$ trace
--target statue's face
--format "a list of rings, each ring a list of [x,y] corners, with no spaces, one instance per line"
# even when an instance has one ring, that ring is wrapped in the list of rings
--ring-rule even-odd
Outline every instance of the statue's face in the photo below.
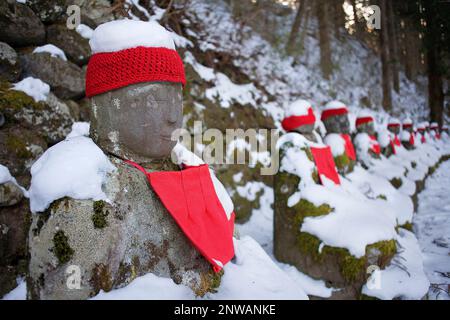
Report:
[[[388,130],[393,133],[397,135],[400,133],[400,128],[399,126],[395,127],[389,127],[388,125]]]
[[[350,132],[350,123],[347,114],[343,115],[341,115],[331,116],[324,120],[323,122],[326,128],[328,134],[329,133],[338,133],[349,134]]]
[[[374,123],[372,120],[371,122],[365,123],[358,126],[357,129],[358,132],[362,132],[366,133],[370,135],[375,135],[375,132]]]
[[[95,142],[101,147],[112,153],[125,158],[137,161],[162,158],[169,156],[176,142],[171,140],[172,132],[182,126],[182,89],[180,84],[162,83],[143,83],[135,84],[95,96],[91,100],[91,135]]]
[[[312,133],[314,129],[314,125],[312,124],[308,124],[310,125],[304,125],[300,126],[293,130],[293,131],[297,132],[301,134],[308,134]]]

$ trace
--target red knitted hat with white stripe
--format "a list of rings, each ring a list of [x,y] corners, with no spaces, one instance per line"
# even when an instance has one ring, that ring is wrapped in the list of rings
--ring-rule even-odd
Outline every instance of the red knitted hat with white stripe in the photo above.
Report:
[[[147,22],[124,19],[105,23],[96,28],[90,41],[90,45],[93,53],[88,65],[86,77],[86,96],[91,97],[106,92],[140,82],[169,82],[186,84],[183,63],[176,50],[170,33],[156,22]]]

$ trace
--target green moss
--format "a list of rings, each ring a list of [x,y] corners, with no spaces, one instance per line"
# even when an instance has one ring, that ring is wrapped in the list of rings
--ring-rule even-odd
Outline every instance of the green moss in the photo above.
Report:
[[[41,110],[45,108],[43,102],[37,102],[31,97],[21,91],[11,90],[11,85],[6,82],[0,83],[0,111],[10,109],[17,111],[21,109],[26,107]]]
[[[96,264],[94,268],[92,270],[92,276],[90,280],[89,280],[94,290],[94,295],[98,294],[99,291],[102,290],[106,292],[110,292],[113,287],[113,282],[108,267],[103,264]]]
[[[68,238],[62,230],[56,232],[53,238],[54,249],[54,253],[56,257],[57,257],[60,264],[63,264],[69,261],[72,257],[74,253],[73,249],[69,246]]]
[[[6,147],[8,150],[10,152],[17,155],[19,158],[26,159],[32,158],[33,156],[32,152],[28,150],[27,145],[23,140],[16,136],[9,135],[6,139]]]
[[[402,182],[403,183],[401,178],[396,177],[392,179],[391,178],[390,183],[397,189],[398,189],[402,186]]]
[[[406,223],[402,225],[397,227],[397,229],[400,228],[406,229],[407,230],[413,232],[413,224],[410,222],[406,222]]]
[[[343,154],[336,157],[334,157],[335,164],[339,171],[340,170],[345,170],[350,163],[350,158],[345,154]]]
[[[107,216],[109,215],[109,211],[107,209],[105,212],[104,208],[106,203],[104,201],[100,200],[99,201],[95,201],[93,204],[93,212],[94,212],[91,218],[93,222],[95,228],[100,229],[105,227],[108,225]]]
[[[366,269],[368,264],[367,259],[368,253],[374,249],[380,252],[377,263],[380,267],[384,267],[390,260],[396,251],[396,245],[394,240],[387,241],[383,241],[367,246],[366,251],[366,255],[360,258],[357,258],[350,254],[348,249],[325,246],[319,251],[321,243],[320,239],[308,233],[299,231],[297,238],[297,244],[298,248],[303,254],[311,256],[315,262],[320,262],[327,256],[336,256],[339,262],[339,268],[342,276],[346,281],[350,283],[356,280],[361,279],[365,276]],[[331,212],[332,208],[326,204],[318,207],[306,200],[303,199],[294,207],[296,214],[294,221],[297,227],[300,231],[301,225],[306,217],[315,217],[325,215]]]
[[[386,201],[387,199],[387,197],[383,194],[381,194],[377,196],[377,199],[381,199]]]
[[[411,165],[414,170],[417,166],[417,163],[414,161],[413,162],[412,160]]]
[[[221,279],[224,274],[224,271],[222,270],[218,272],[217,273],[212,270],[208,272],[203,274],[201,274],[201,278],[200,285],[199,287],[195,289],[195,294],[200,297],[203,297],[206,293],[210,292],[211,293],[216,293],[221,283]]]

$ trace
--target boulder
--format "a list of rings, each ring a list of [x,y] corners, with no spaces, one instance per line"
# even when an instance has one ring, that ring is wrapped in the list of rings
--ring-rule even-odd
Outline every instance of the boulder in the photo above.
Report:
[[[15,46],[42,45],[45,41],[45,29],[43,24],[29,7],[15,1],[0,1],[0,41],[6,42],[10,45]]]
[[[63,50],[69,60],[81,66],[87,63],[91,54],[91,52],[88,40],[82,37],[79,33],[74,30],[68,29],[65,24],[55,24],[47,27],[47,42],[53,44]]]
[[[98,0],[94,1],[82,0],[75,0],[71,2],[75,5],[78,5],[81,9],[81,22],[89,26],[93,29],[102,23],[114,20],[114,15],[111,2],[107,0]]]
[[[192,245],[167,211],[149,185],[146,176],[140,171],[116,158],[110,157],[117,170],[110,174],[104,190],[110,202],[65,198],[54,201],[46,212],[33,214],[29,237],[30,262],[27,286],[29,299],[85,299],[97,294],[101,290],[107,291],[125,286],[138,276],[151,272],[158,276],[172,278],[175,283],[188,285],[200,297],[220,284],[220,274],[215,274],[210,265]],[[79,267],[81,279],[80,290],[71,290],[66,286],[67,276],[66,272],[69,266]],[[145,169],[149,171],[177,170],[175,166],[168,158]]]
[[[33,131],[33,135],[44,138],[47,143],[53,144],[65,138],[70,131],[74,119],[71,114],[70,109],[66,104],[51,93],[48,96],[46,101],[37,102],[22,91],[11,90],[9,83],[0,83],[0,112],[5,116],[6,120],[5,126],[9,128],[17,128],[21,127]],[[21,139],[23,135],[19,134],[14,138]],[[24,150],[23,154],[27,153]]]
[[[47,23],[52,23],[56,21],[62,17],[66,10],[66,0],[27,0],[27,5],[32,9],[42,22]]]
[[[20,75],[21,71],[19,60],[16,51],[6,43],[0,41],[0,80],[5,80],[11,82],[17,81]]]
[[[76,99],[84,97],[85,83],[85,74],[80,67],[69,61],[65,61],[57,57],[53,57],[48,53],[26,53],[21,57],[22,59],[24,71],[27,76],[32,76],[41,80],[50,85],[51,88],[55,95],[62,99]]]
[[[30,218],[28,202],[25,199],[14,205],[6,207],[0,207],[0,275],[0,297],[9,292],[17,286],[16,279],[25,276],[27,272],[28,259],[27,240]]]
[[[11,182],[6,182],[8,183],[0,184],[0,207],[12,206],[20,202],[20,201],[23,197],[23,193],[21,189],[15,184]]]

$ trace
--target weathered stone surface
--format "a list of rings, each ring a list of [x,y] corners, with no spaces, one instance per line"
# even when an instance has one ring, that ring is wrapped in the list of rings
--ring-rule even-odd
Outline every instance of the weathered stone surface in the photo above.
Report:
[[[94,1],[84,0],[75,0],[71,2],[81,8],[81,18],[82,22],[88,25],[92,28],[94,28],[100,24],[114,19],[114,13],[112,9],[112,5],[110,1],[106,0],[98,0]]]
[[[343,115],[331,116],[322,121],[323,122],[326,128],[328,134],[333,133],[341,134],[341,133],[345,134],[349,134],[350,132],[350,124],[347,113]]]
[[[15,82],[19,78],[21,71],[20,64],[17,53],[16,54],[15,50],[6,43],[0,41],[0,80],[5,80],[11,82]]]
[[[0,40],[14,46],[40,45],[45,42],[45,29],[43,24],[30,8],[24,4],[18,3],[15,1],[0,1]]]
[[[15,205],[6,207],[0,207],[0,297],[14,289],[17,285],[16,280],[19,276],[23,277],[26,275],[28,262],[27,245],[27,238],[30,218],[28,202],[24,199]]]
[[[6,182],[8,183],[0,184],[0,207],[12,206],[20,202],[20,201],[23,197],[23,193],[21,189],[15,184],[11,182]]]
[[[91,52],[88,40],[82,37],[79,33],[74,30],[69,30],[65,24],[55,24],[47,27],[47,42],[53,44],[63,50],[67,58],[73,62],[81,66],[87,63],[91,54]]]
[[[51,23],[57,21],[65,13],[66,9],[66,0],[27,0],[27,4],[35,13],[40,19],[42,21],[46,23]]]
[[[76,65],[69,61],[65,61],[57,57],[53,57],[48,53],[26,53],[21,58],[25,75],[32,76],[38,78],[50,85],[51,88],[55,95],[63,99],[75,99],[84,97],[85,83],[85,73]]]
[[[33,215],[29,236],[30,258],[29,278],[27,283],[29,299],[85,299],[102,290],[106,291],[124,286],[138,276],[151,272],[159,276],[170,277],[177,283],[182,283],[192,288],[197,294],[201,295],[217,286],[220,276],[214,274],[210,265],[190,243],[150,187],[144,174],[119,160],[110,158],[118,170],[111,174],[105,187],[105,192],[111,203],[87,200],[77,200],[66,198],[55,201],[46,212]],[[66,268],[70,265],[80,266],[81,271],[81,290],[69,290],[66,285]],[[174,170],[173,164],[167,159],[146,169],[148,170]]]

